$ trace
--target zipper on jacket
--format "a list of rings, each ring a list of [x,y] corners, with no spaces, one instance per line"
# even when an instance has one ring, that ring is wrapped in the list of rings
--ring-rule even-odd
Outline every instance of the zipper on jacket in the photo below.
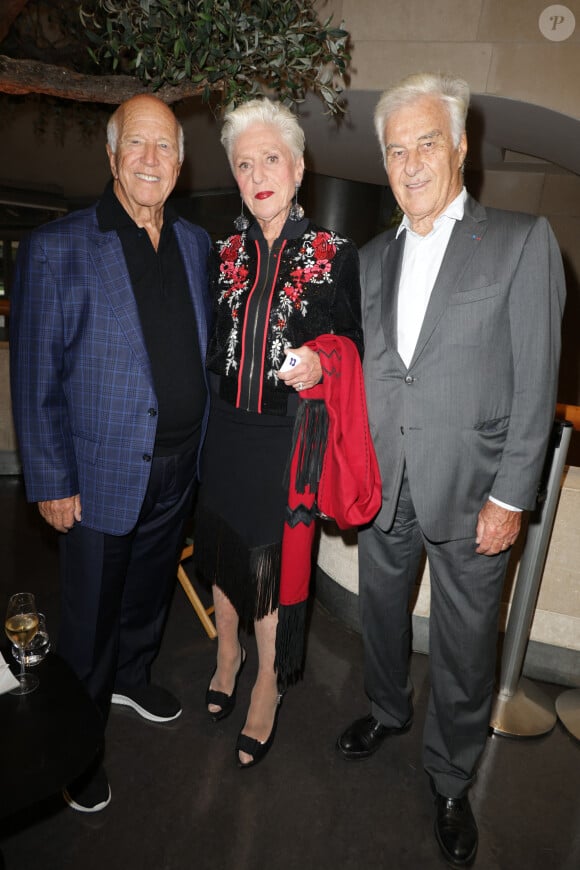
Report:
[[[269,249],[266,267],[266,272],[262,286],[259,291],[256,308],[253,321],[251,362],[250,362],[248,378],[248,397],[246,410],[250,411],[252,384],[255,366],[256,348],[255,344],[257,331],[258,321],[262,299],[267,288],[272,254],[272,250]]]
[[[261,413],[261,401],[262,389],[261,380],[263,371],[262,354],[257,360],[257,331],[262,313],[264,321],[264,339],[261,343],[260,350],[264,349],[267,342],[267,338],[271,305],[267,304],[264,311],[262,305],[269,289],[273,297],[280,266],[282,253],[286,245],[286,240],[277,240],[272,249],[268,249],[264,278],[259,288],[255,291],[257,295],[249,301],[254,307],[253,315],[249,314],[244,332],[247,336],[248,328],[251,335],[251,343],[249,362],[240,373],[241,398],[243,391],[247,388],[247,395],[244,409],[251,412],[252,386],[258,377],[256,404],[256,412]],[[272,279],[270,282],[270,266],[273,259],[277,266],[273,271]],[[246,341],[242,351],[243,356],[249,348]],[[244,371],[248,373],[244,379]],[[244,407],[240,403],[237,407]],[[256,372],[256,362],[258,367]]]

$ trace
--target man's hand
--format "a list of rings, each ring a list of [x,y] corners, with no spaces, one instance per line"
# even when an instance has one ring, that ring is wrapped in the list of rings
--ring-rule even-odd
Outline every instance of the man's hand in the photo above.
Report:
[[[80,493],[73,496],[61,499],[38,502],[39,512],[46,522],[60,532],[66,532],[73,526],[75,521],[80,522],[82,517]]]
[[[476,553],[490,556],[495,555],[511,547],[517,538],[521,527],[522,513],[504,508],[489,500],[479,513],[476,531]]]

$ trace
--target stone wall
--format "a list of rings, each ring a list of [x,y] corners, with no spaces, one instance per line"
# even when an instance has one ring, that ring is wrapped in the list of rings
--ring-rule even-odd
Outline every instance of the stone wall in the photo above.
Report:
[[[349,87],[356,90],[380,90],[405,75],[421,69],[435,69],[454,72],[466,78],[474,92],[503,96],[548,107],[574,117],[580,117],[578,82],[580,78],[580,0],[568,0],[565,6],[576,20],[576,28],[567,39],[558,39],[569,30],[569,21],[547,23],[547,27],[540,28],[540,15],[552,4],[536,0],[440,0],[428,3],[423,0],[319,0],[317,5],[323,17],[332,13],[336,24],[343,19],[352,37],[352,74]]]

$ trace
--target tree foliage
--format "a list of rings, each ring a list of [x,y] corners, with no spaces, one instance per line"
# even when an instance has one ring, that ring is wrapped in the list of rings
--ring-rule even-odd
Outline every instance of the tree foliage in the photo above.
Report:
[[[72,0],[10,0],[0,13],[0,94],[41,94],[90,103],[117,103],[134,93],[154,90],[169,103],[200,93],[208,100],[211,94],[220,106],[240,101],[260,92],[272,93],[288,103],[301,101],[309,90],[320,94],[330,114],[341,111],[341,93],[350,57],[348,51],[348,33],[340,27],[331,26],[331,18],[320,22],[313,0],[86,0],[81,4]]]
[[[93,12],[81,11],[81,17],[89,43],[89,51],[95,62],[104,69],[136,76],[145,86],[157,89],[167,84],[177,86],[186,81],[203,87],[206,100],[212,90],[219,89],[223,103],[239,102],[260,92],[269,91],[290,102],[303,101],[307,90],[312,90],[320,94],[330,112],[338,112],[348,58],[347,47],[348,32],[340,28],[331,28],[329,19],[322,25],[311,1],[282,0],[144,0],[95,0]]]

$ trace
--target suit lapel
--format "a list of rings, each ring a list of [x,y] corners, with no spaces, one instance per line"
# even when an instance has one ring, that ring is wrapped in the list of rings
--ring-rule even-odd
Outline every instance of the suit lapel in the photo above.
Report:
[[[201,353],[204,359],[208,341],[207,326],[209,319],[208,300],[208,294],[204,292],[204,277],[206,265],[200,262],[200,251],[197,237],[186,228],[188,227],[178,220],[173,224],[183,260],[188,282],[188,286],[194,310]]]
[[[121,243],[115,230],[103,233],[99,231],[96,235],[96,241],[93,251],[95,269],[114,314],[125,337],[135,356],[152,380],[151,367],[142,331],[137,305],[129,276]]]
[[[381,319],[387,348],[392,349],[397,355],[397,310],[398,288],[400,279],[406,233],[402,232],[399,236],[386,245],[382,255],[380,266],[381,270],[378,285],[381,289]],[[400,364],[404,367],[402,360]]]
[[[138,309],[126,264],[121,242],[115,231],[102,232],[97,230],[94,235],[93,257],[96,273],[99,277],[105,294],[132,351],[151,379],[152,375],[149,357],[142,332]],[[200,347],[203,359],[207,346],[207,326],[209,319],[209,302],[208,293],[203,291],[204,285],[205,264],[200,263],[200,253],[198,239],[187,230],[181,222],[177,221],[174,226],[183,260],[195,315]]]
[[[469,196],[466,200],[464,218],[460,221],[456,221],[431,294],[410,367],[418,360],[439,321],[446,309],[450,298],[460,287],[465,270],[478,248],[487,228],[485,209]]]

